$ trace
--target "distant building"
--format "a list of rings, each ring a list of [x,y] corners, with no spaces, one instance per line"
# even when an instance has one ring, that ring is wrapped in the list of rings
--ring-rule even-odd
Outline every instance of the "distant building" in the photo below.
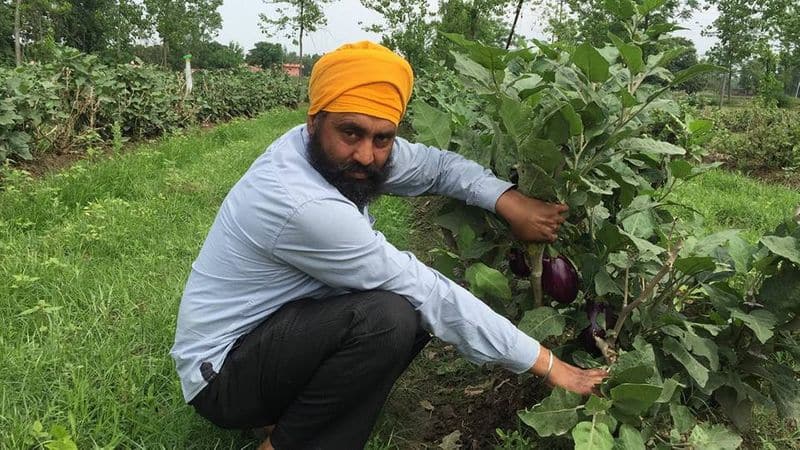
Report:
[[[261,67],[252,65],[246,65],[247,68],[250,72],[255,73],[262,72],[263,70]]]
[[[283,64],[282,65],[283,71],[290,76],[295,77],[299,77],[300,75],[301,64],[297,63],[285,63]]]

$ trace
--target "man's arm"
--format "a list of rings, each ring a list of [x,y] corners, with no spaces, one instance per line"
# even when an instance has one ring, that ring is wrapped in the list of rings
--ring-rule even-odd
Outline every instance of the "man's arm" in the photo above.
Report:
[[[402,252],[386,241],[382,234],[375,232],[353,206],[343,200],[325,199],[303,204],[288,221],[271,249],[273,256],[330,286],[352,290],[387,290],[403,296],[420,312],[425,328],[446,342],[453,343],[466,358],[476,363],[497,363],[517,373],[530,370],[539,355],[539,344],[490,308],[465,289],[420,262],[410,252]]]

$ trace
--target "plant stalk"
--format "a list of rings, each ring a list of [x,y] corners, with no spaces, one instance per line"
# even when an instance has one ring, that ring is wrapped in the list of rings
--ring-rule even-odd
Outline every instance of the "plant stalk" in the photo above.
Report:
[[[543,264],[542,260],[545,247],[545,243],[532,243],[528,245],[527,251],[529,258],[529,265],[531,269],[530,281],[532,293],[534,298],[534,304],[536,308],[543,306],[543,297],[542,280]]]

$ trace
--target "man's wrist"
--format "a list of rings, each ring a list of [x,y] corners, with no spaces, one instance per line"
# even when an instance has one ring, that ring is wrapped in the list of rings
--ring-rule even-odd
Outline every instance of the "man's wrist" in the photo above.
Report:
[[[521,199],[525,196],[513,187],[501,194],[496,203],[495,208],[496,213],[507,221],[513,216],[516,206]]]

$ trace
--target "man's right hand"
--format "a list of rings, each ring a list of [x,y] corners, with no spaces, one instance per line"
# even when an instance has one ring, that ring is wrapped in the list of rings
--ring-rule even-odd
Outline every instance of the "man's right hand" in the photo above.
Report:
[[[552,355],[553,361],[552,368],[545,381],[552,386],[558,386],[570,391],[583,395],[595,394],[599,395],[599,385],[608,376],[608,372],[603,369],[582,369],[569,364]],[[547,372],[551,351],[541,345],[538,357],[530,372],[540,377],[546,376]]]

